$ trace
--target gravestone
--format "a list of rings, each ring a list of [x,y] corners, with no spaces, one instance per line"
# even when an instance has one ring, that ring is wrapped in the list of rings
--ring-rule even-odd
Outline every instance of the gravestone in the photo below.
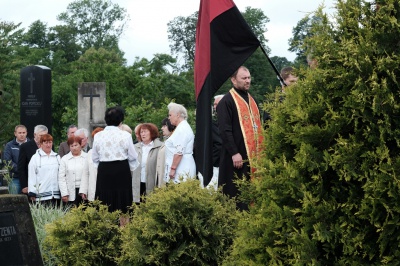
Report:
[[[96,127],[105,127],[104,115],[106,110],[106,84],[103,82],[87,82],[78,84],[78,128],[85,128],[91,133]],[[90,146],[92,146],[92,141],[91,134],[89,134],[89,138],[88,141]]]
[[[52,96],[51,73],[51,69],[45,66],[36,65],[34,66],[28,66],[20,70],[20,123],[26,126],[27,128],[29,138],[33,138],[33,131],[35,126],[40,124],[48,127],[50,135],[51,134],[52,122]]]
[[[43,265],[42,259],[29,206],[29,205],[26,195],[0,195],[0,264],[5,266],[10,265]]]

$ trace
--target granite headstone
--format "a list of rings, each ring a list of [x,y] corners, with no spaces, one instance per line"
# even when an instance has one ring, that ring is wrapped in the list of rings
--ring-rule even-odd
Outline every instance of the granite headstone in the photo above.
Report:
[[[20,122],[27,127],[28,135],[29,138],[33,138],[33,130],[35,126],[41,124],[47,126],[51,135],[52,123],[52,94],[51,73],[51,69],[45,66],[35,65],[33,66],[28,66],[20,70],[20,95],[21,99],[20,106]]]
[[[42,259],[30,210],[28,201],[26,195],[0,195],[0,264],[5,266],[12,265],[33,265],[38,266],[43,265]]]

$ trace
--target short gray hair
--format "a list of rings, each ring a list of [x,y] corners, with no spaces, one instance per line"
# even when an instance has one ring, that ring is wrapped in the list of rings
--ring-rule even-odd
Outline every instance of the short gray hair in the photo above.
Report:
[[[168,110],[175,113],[180,115],[181,116],[186,120],[187,120],[188,116],[186,108],[182,105],[172,102],[168,104]]]
[[[78,136],[82,134],[83,133],[87,139],[89,136],[89,131],[85,128],[81,128],[77,130],[76,130],[74,134],[74,136]]]
[[[47,131],[48,133],[48,128],[44,125],[38,125],[34,127],[34,133],[42,132],[43,131]]]

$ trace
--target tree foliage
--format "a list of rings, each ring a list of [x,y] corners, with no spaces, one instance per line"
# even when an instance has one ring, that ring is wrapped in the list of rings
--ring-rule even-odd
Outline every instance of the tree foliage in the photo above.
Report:
[[[174,18],[172,21],[168,22],[168,38],[171,43],[170,47],[172,54],[178,55],[182,53],[184,61],[185,61],[184,66],[187,68],[191,68],[194,62],[195,50],[196,24],[197,26],[198,11],[187,17],[179,16]]]
[[[240,222],[238,237],[235,241],[232,255],[226,265],[396,265],[400,263],[398,244],[400,237],[400,188],[398,180],[400,165],[400,99],[399,92],[400,71],[397,67],[400,63],[398,37],[400,33],[400,2],[393,0],[379,1],[375,4],[358,0],[337,1],[336,21],[330,22],[325,14],[320,10],[315,14],[322,19],[313,29],[314,34],[307,42],[318,62],[317,69],[300,69],[305,77],[292,87],[286,90],[285,99],[271,104],[273,120],[269,124],[265,135],[266,139],[264,155],[258,162],[258,171],[253,182],[243,188],[252,204],[249,216]]]
[[[105,47],[114,49],[118,47],[118,41],[125,27],[128,20],[128,16],[125,9],[116,4],[112,4],[111,0],[76,0],[68,5],[67,11],[62,13],[57,16],[58,20],[62,22],[76,34],[77,39],[84,49]]]
[[[23,30],[19,29],[20,25],[10,22],[0,21],[0,107],[2,114],[0,117],[0,143],[4,143],[12,139],[12,132],[14,132],[14,121],[19,118],[19,70],[24,64],[24,59],[19,52],[22,39]]]
[[[321,18],[318,17],[314,14],[310,14],[302,18],[292,30],[293,37],[289,39],[289,51],[295,52],[297,56],[295,60],[297,65],[307,65],[307,53],[311,53],[310,49],[306,45],[306,40],[313,36],[312,28],[313,30],[314,26],[321,22]]]
[[[270,21],[269,19],[264,13],[261,9],[249,7],[246,7],[244,12],[242,12],[243,17],[250,27],[255,35],[258,39],[268,54],[270,52],[270,48],[267,45],[268,40],[265,38],[265,34],[267,31],[266,24]]]

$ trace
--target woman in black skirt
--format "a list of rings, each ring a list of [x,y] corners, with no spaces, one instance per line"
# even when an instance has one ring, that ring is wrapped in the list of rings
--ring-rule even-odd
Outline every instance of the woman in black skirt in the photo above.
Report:
[[[98,170],[95,197],[104,203],[109,206],[109,211],[121,210],[124,214],[127,212],[128,206],[132,206],[132,178],[131,173],[138,165],[137,158],[137,154],[134,147],[131,135],[129,133],[118,128],[124,119],[124,110],[120,107],[111,107],[106,110],[105,119],[107,125],[104,130],[95,135],[93,144],[92,159],[95,166],[98,166]]]

